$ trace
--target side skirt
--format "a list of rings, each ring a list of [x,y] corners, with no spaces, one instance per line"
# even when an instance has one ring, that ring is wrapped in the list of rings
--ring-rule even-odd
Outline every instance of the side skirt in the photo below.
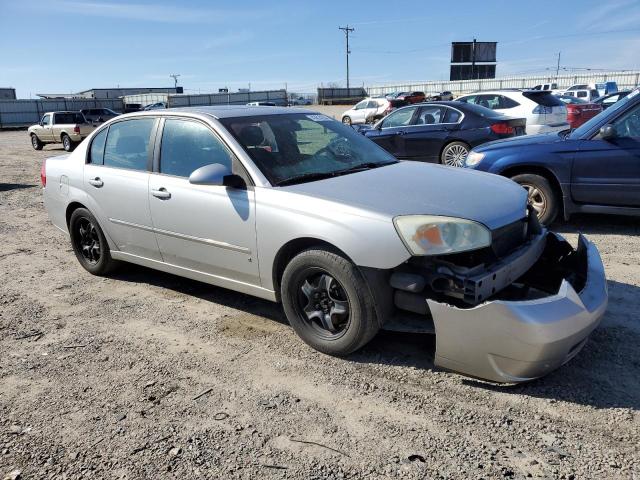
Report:
[[[111,255],[113,259],[132,263],[195,280],[247,294],[275,302],[276,298],[275,291],[258,286],[211,274],[150,259],[119,251],[111,251]]]

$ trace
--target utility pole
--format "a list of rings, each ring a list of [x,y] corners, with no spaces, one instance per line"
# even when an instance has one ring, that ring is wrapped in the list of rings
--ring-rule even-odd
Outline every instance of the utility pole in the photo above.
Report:
[[[345,27],[337,27],[341,30],[344,31],[346,38],[346,80],[347,88],[348,90],[350,85],[349,80],[349,54],[351,53],[349,49],[349,34],[354,31],[354,28],[348,25]]]
[[[169,77],[174,79],[174,88],[177,88],[177,78],[181,75],[179,74],[170,74]]]
[[[558,52],[557,66],[556,73],[556,81],[559,73],[560,65],[561,52]]]

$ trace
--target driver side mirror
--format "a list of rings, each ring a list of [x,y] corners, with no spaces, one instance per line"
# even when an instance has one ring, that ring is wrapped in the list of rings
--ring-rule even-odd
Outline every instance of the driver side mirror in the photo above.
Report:
[[[614,126],[610,124],[606,124],[599,129],[600,136],[603,140],[608,141],[612,140],[617,137],[617,133],[615,128]]]
[[[225,186],[226,187],[239,189],[246,188],[246,184],[243,178],[235,174],[227,167],[218,163],[206,165],[195,170],[189,177],[189,183],[196,185]]]

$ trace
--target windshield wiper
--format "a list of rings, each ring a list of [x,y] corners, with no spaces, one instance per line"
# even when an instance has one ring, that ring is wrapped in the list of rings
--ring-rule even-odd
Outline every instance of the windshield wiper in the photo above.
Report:
[[[283,186],[315,180],[319,180],[357,172],[371,169],[393,164],[398,162],[393,161],[393,162],[380,163],[370,162],[359,164],[345,169],[328,172],[311,172],[286,178],[275,183],[276,186]]]
[[[319,180],[335,176],[336,172],[310,172],[308,173],[302,174],[290,177],[277,181],[274,185],[278,186],[282,186],[314,180]]]
[[[398,162],[394,162],[378,163],[372,162],[368,162],[352,166],[346,169],[339,170],[334,172],[335,175],[340,175],[357,172],[376,168],[396,163]]]

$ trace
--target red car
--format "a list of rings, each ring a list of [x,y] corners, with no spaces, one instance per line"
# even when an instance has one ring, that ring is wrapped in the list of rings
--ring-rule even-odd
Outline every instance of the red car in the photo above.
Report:
[[[403,100],[410,104],[423,102],[427,99],[424,93],[425,92],[416,91],[412,92],[401,92],[394,98],[398,100]]]
[[[565,95],[561,95],[557,97],[566,104],[567,112],[567,120],[571,128],[574,129],[578,127],[602,111],[602,105],[588,102],[579,98]]]

